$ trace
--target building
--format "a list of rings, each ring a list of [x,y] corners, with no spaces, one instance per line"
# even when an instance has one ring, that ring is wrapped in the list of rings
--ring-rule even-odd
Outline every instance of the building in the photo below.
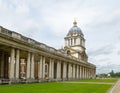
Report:
[[[96,74],[96,66],[88,62],[88,57],[85,51],[85,41],[84,36],[80,28],[76,26],[78,25],[76,21],[72,23],[74,25],[69,31],[67,35],[64,39],[65,39],[65,45],[64,49],[57,50],[57,49],[48,46],[42,43],[36,41],[30,38],[24,36],[20,34],[13,31],[11,31],[2,27],[0,27],[0,83],[10,83],[8,84],[15,83],[32,83],[36,82],[53,81],[75,80],[78,79],[86,79],[95,78]]]

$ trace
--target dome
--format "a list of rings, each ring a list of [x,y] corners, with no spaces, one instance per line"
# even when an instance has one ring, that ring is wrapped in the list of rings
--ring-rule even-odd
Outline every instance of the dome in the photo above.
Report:
[[[77,26],[77,22],[76,21],[72,23],[75,25],[70,29],[67,35],[67,36],[75,34],[79,35],[83,35],[82,30]]]

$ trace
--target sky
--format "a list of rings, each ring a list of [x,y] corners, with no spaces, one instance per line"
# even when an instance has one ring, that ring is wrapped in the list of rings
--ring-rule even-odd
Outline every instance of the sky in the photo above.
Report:
[[[81,29],[84,34],[84,36],[86,40],[86,50],[89,58],[89,62],[95,64],[97,68],[97,73],[107,73],[113,70],[116,72],[120,72],[120,28],[119,30],[120,24],[120,0],[0,0],[0,25],[6,28],[19,33],[23,35],[45,44],[54,48],[59,49],[64,46],[64,38],[68,32],[71,27],[73,26],[73,21],[75,17],[76,19],[78,24],[77,24]]]

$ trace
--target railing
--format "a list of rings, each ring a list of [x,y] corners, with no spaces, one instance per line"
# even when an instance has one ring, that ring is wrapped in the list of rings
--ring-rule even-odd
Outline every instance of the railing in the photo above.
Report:
[[[17,39],[21,39],[21,35],[17,33],[13,32],[12,33],[12,37]]]
[[[12,31],[10,31],[2,27],[0,27],[0,33],[1,33],[8,36],[12,36]]]

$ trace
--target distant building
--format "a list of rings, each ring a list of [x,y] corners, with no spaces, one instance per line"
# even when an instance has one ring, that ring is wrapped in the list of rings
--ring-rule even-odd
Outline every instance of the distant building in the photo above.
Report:
[[[84,79],[95,78],[96,74],[96,66],[88,62],[88,57],[86,53],[85,42],[84,35],[81,30],[77,25],[76,21],[73,22],[73,27],[70,29],[68,33],[64,39],[65,41],[65,45],[64,49],[57,50],[42,43],[36,41],[30,38],[28,38],[18,33],[9,30],[2,27],[0,27],[0,83],[30,83],[35,82],[54,81],[72,80],[79,79]]]

